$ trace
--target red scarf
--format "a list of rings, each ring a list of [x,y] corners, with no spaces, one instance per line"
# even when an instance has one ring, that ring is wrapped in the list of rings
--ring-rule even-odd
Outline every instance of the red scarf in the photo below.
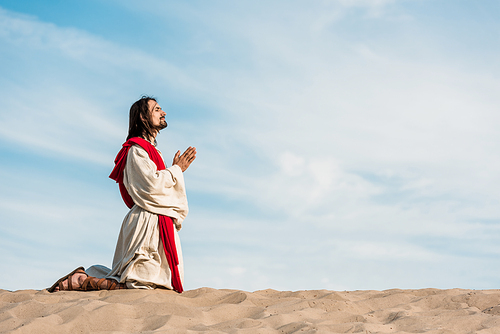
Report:
[[[129,149],[132,145],[137,144],[147,151],[149,157],[156,165],[158,170],[164,170],[165,166],[164,161],[154,146],[147,141],[137,136],[126,141],[121,149],[115,159],[115,166],[109,177],[117,182],[123,199],[128,208],[132,208],[134,203],[123,183],[123,175]],[[174,236],[174,226],[172,218],[162,215],[158,215],[160,236],[163,244],[166,257],[171,271],[172,281],[172,285],[175,291],[181,293],[183,290],[178,268],[179,261],[178,260]]]

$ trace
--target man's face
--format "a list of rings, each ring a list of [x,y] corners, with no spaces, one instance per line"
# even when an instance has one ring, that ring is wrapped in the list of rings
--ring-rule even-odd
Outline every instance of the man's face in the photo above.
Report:
[[[165,128],[167,127],[167,123],[165,119],[166,114],[162,109],[157,102],[153,100],[149,100],[148,103],[149,109],[150,111],[151,121],[153,125],[156,130],[160,130]]]

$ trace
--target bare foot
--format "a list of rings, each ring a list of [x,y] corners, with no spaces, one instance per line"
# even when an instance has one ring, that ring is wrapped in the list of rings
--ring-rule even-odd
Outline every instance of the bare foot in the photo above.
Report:
[[[71,285],[73,290],[75,290],[79,288],[83,283],[88,276],[87,274],[79,272],[76,272],[67,279],[61,282],[62,288],[62,290],[69,290],[69,279],[71,279]],[[54,290],[55,291],[60,291],[59,286],[56,286]]]

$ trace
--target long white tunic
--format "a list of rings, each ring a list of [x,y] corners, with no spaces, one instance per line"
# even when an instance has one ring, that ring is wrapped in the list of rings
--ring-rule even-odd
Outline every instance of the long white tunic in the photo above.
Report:
[[[87,274],[98,277],[112,278],[121,283],[126,283],[128,288],[142,288],[151,289],[159,287],[173,289],[171,282],[171,274],[159,233],[158,220],[158,214],[172,217],[176,228],[175,232],[175,240],[179,262],[178,268],[182,283],[184,278],[184,268],[180,240],[177,232],[181,229],[182,223],[188,212],[188,206],[182,169],[176,165],[164,170],[158,171],[156,166],[144,149],[137,145],[133,145],[128,153],[124,174],[124,184],[135,204],[124,219],[119,235],[114,256],[112,269],[101,266],[93,266],[87,269]]]

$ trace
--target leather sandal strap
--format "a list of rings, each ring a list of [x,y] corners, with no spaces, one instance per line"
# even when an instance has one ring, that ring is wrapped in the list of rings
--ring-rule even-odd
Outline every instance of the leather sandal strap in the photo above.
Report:
[[[90,285],[89,278],[88,276],[84,281],[80,287],[80,290],[83,291],[89,291],[88,287],[89,283]]]
[[[98,280],[97,285],[97,290],[108,290],[107,278],[106,280],[106,278],[102,278]],[[105,287],[103,287],[103,284],[105,281],[106,283]]]
[[[78,290],[83,291],[105,290],[109,290],[122,289],[122,285],[124,286],[124,284],[119,284],[118,284],[116,280],[103,278],[99,279],[95,277],[89,276],[84,280],[84,281]]]
[[[74,274],[78,273],[81,274],[86,274],[88,278],[88,276],[84,270],[82,269],[84,268],[78,268],[78,269],[74,271],[74,273],[68,276],[68,285],[69,291],[77,290],[81,290],[81,286],[80,288],[73,287],[72,282],[72,281]]]
[[[81,291],[89,291],[98,290],[98,286],[95,283],[95,279],[97,278],[90,276],[88,276],[82,284],[80,288]]]
[[[117,282],[114,280],[110,281],[112,282],[110,287],[107,289],[111,290],[115,290],[117,285]]]

